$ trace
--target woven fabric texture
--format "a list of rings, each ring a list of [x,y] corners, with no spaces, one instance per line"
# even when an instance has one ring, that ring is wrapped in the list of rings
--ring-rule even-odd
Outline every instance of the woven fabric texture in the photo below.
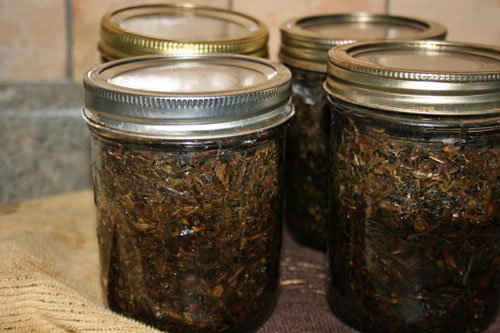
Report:
[[[0,206],[0,332],[160,332],[142,324],[114,313],[105,307],[99,280],[99,259],[95,229],[96,225],[92,191],[74,193],[28,201],[16,205]],[[297,245],[285,231],[282,258],[281,295],[272,317],[259,329],[257,333],[291,332],[356,332],[340,322],[328,308],[324,290],[325,278],[325,254]],[[489,329],[487,333],[500,332],[500,317]]]

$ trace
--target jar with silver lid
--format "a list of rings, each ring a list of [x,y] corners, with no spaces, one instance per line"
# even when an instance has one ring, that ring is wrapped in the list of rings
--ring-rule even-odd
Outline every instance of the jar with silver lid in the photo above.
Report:
[[[108,304],[115,311],[163,330],[189,332],[244,332],[253,330],[271,314],[278,296],[281,235],[284,138],[286,124],[294,113],[290,98],[290,72],[284,66],[256,58],[226,55],[191,55],[139,57],[113,61],[90,70],[84,78],[85,94],[84,117],[92,133],[92,159],[95,195],[98,217],[98,232],[103,284]]]
[[[178,54],[203,54],[226,53],[264,57],[268,56],[268,31],[265,25],[257,19],[242,13],[221,8],[185,3],[166,3],[164,4],[146,4],[124,7],[110,12],[103,16],[101,21],[100,40],[98,45],[103,61],[143,55]]]
[[[293,96],[296,112],[295,120],[289,128],[287,140],[287,202],[286,219],[293,236],[300,242],[319,249],[325,249],[327,240],[326,228],[328,207],[327,189],[328,167],[328,142],[329,114],[326,95],[322,88],[322,84],[326,76],[327,52],[333,46],[360,41],[379,39],[445,39],[446,29],[436,22],[407,17],[364,13],[350,13],[304,17],[287,21],[281,26],[282,40],[280,57],[283,63],[292,70],[293,80]]]
[[[345,322],[359,330],[377,332],[478,332],[484,330],[492,323],[499,308],[500,283],[500,47],[432,41],[385,42],[379,41],[340,46],[329,51],[328,77],[324,85],[331,105],[330,190],[331,213],[329,222],[330,234],[328,245],[328,298],[333,311]]]

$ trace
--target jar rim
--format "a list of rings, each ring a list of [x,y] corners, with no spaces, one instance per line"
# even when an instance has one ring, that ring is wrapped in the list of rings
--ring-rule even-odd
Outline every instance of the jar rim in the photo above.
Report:
[[[328,94],[344,101],[377,109],[432,116],[467,116],[500,113],[500,47],[469,43],[434,41],[374,41],[338,46],[329,51],[328,75],[323,87]]]
[[[404,39],[421,40],[427,39],[444,40],[448,31],[444,26],[434,21],[411,17],[363,12],[356,12],[352,13],[343,13],[307,16],[295,18],[285,21],[280,28],[282,39],[280,57],[285,64],[295,67],[313,71],[326,72],[328,59],[327,54],[330,47],[375,39],[400,40]],[[386,34],[384,37],[371,35],[375,34]],[[378,26],[381,31],[374,31]],[[398,28],[403,32],[397,33]],[[371,33],[369,28],[375,32]]]
[[[146,4],[123,7],[109,12],[102,17],[101,22],[100,34],[101,38],[98,44],[98,48],[104,58],[112,60],[127,57],[154,54],[191,54],[224,53],[243,54],[263,57],[267,56],[268,30],[264,23],[253,17],[239,12],[223,8],[187,3],[162,3],[160,4]],[[238,37],[232,36],[219,36],[192,38],[180,38],[156,36],[127,29],[121,25],[128,20],[163,15],[166,20],[180,19],[185,17],[191,20],[195,18],[207,18],[225,24],[231,24],[246,31]],[[184,22],[183,26],[191,28],[193,23]]]
[[[286,122],[293,116],[294,112],[290,99],[291,91],[291,72],[284,66],[259,58],[237,55],[219,54],[217,55],[178,55],[150,56],[127,58],[106,63],[89,70],[84,77],[85,99],[84,118],[90,127],[134,137],[170,139],[204,139],[228,137],[248,134],[274,127]],[[146,84],[148,89],[142,89],[142,84]]]

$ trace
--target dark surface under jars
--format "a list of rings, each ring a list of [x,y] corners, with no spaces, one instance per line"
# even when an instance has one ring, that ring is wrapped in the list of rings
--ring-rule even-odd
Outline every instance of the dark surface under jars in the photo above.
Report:
[[[190,147],[182,144],[154,144],[140,145],[114,141],[94,136],[93,151],[95,194],[98,211],[98,232],[104,289],[111,309],[161,329],[176,332],[239,332],[252,331],[271,314],[278,297],[279,271],[279,255],[281,243],[281,189],[283,128],[279,128],[272,136],[250,137],[222,140],[207,146]]]
[[[328,296],[331,307],[340,319],[359,330],[377,332],[478,332],[487,328],[498,309],[500,296],[500,152],[498,131],[487,134],[471,134],[464,131],[446,138],[446,134],[436,134],[434,129],[427,130],[428,138],[421,137],[422,133],[411,132],[412,126],[392,128],[368,124],[350,113],[344,110],[334,112],[332,147],[333,175],[331,182],[333,212],[330,223],[331,235],[329,242],[329,281]]]
[[[327,240],[328,194],[328,144],[329,112],[326,95],[321,86],[326,76],[322,73],[306,72],[292,69],[293,77],[293,101],[295,108],[295,116],[287,133],[286,154],[286,221],[295,239],[301,243],[317,249],[325,250]]]

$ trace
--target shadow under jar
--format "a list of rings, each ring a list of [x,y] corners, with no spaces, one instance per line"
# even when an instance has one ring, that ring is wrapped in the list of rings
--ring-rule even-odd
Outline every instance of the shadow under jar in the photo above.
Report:
[[[328,51],[331,47],[354,42],[378,39],[444,39],[446,35],[445,27],[435,22],[415,18],[367,13],[351,13],[303,17],[287,21],[281,26],[282,40],[280,59],[292,72],[293,100],[296,112],[296,116],[288,131],[286,148],[287,152],[286,183],[287,188],[286,221],[295,239],[302,243],[317,249],[325,250],[327,241],[328,199],[328,151],[330,115],[327,100],[327,96],[322,87],[326,74]]]
[[[246,332],[254,330],[271,314],[277,300],[279,289],[279,260],[281,241],[282,188],[285,126],[293,113],[290,97],[290,72],[283,66],[250,57],[215,55],[211,56],[174,56],[131,58],[107,63],[88,72],[84,79],[86,93],[84,117],[92,133],[92,160],[103,287],[108,305],[113,310],[161,329],[174,332]]]
[[[370,332],[478,332],[488,328],[498,311],[500,296],[500,48],[480,45],[438,42],[374,42],[352,44],[332,49],[329,53],[328,77],[324,86],[329,95],[332,114],[331,160],[330,169],[331,216],[329,221],[328,264],[328,300],[335,314],[343,321],[359,330]]]
[[[213,7],[187,3],[164,3],[162,4],[143,4],[123,7],[108,13],[102,17],[100,28],[100,40],[98,46],[103,62],[110,60],[142,55],[181,54],[206,54],[225,53],[264,57],[268,57],[268,31],[265,25],[257,19],[242,13],[218,7]]]

